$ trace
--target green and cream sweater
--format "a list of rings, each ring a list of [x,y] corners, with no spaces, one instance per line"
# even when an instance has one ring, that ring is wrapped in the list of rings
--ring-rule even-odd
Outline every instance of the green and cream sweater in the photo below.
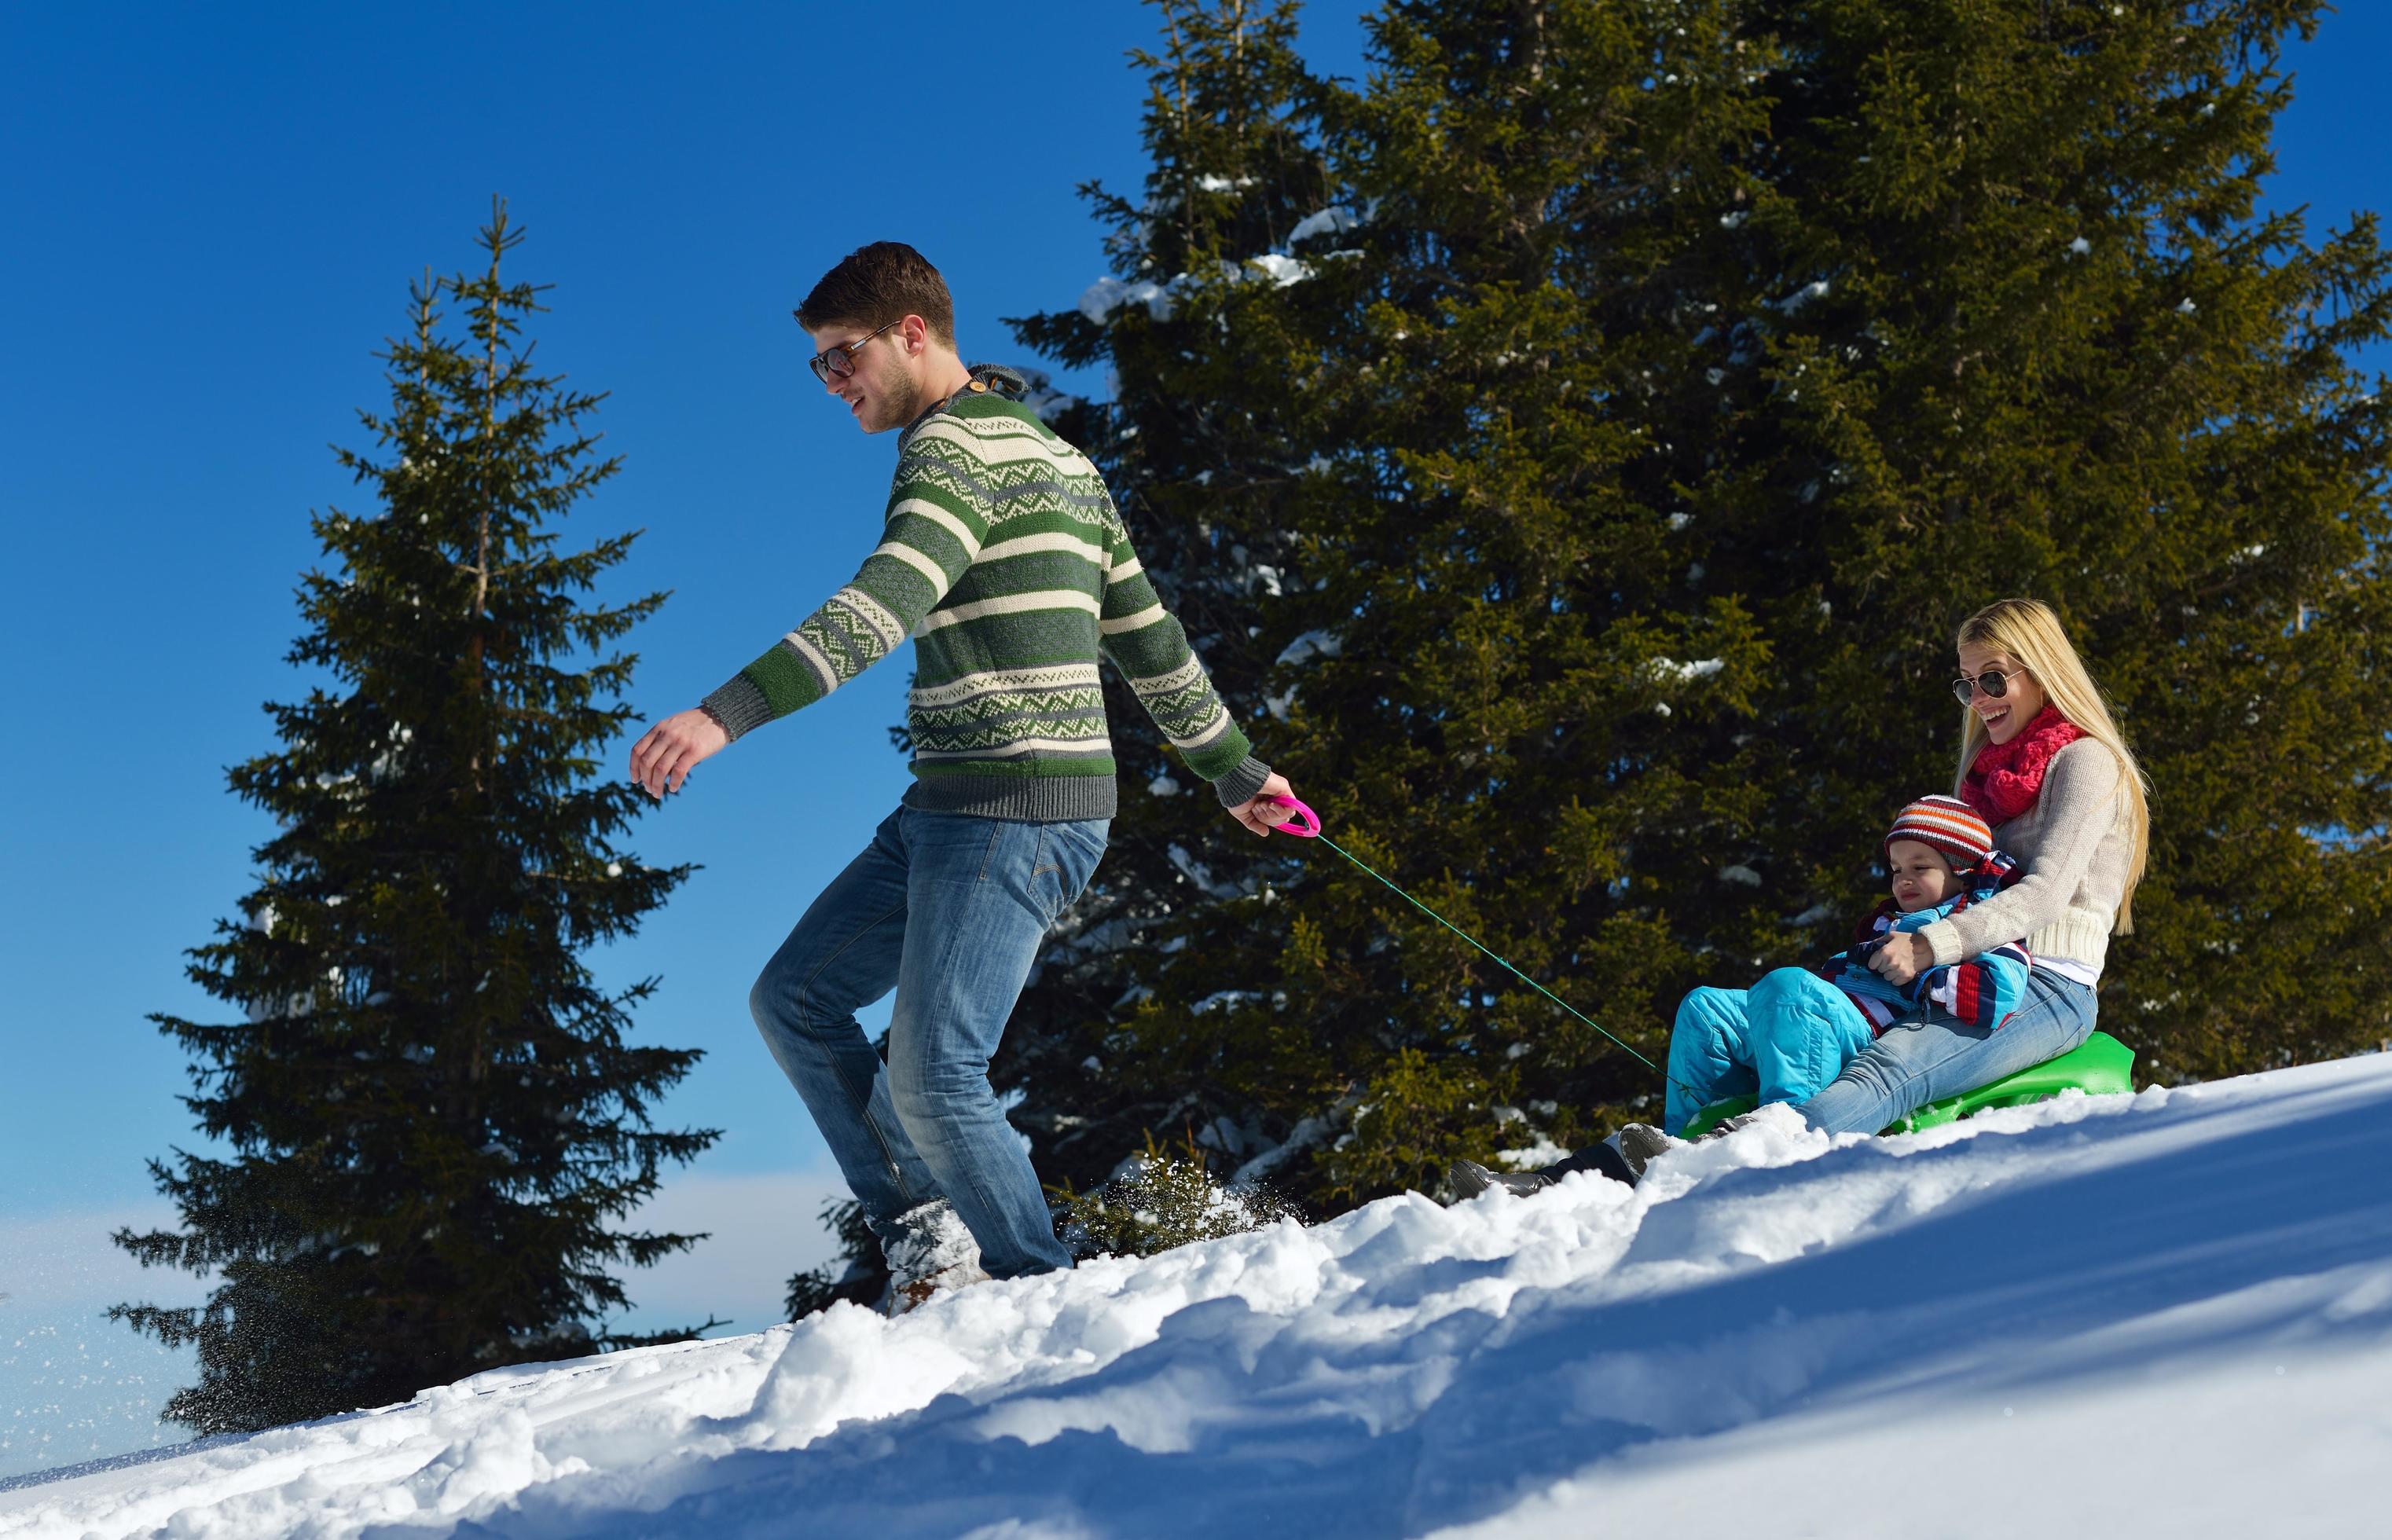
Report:
[[[733,738],[817,701],[914,637],[917,668],[907,708],[916,783],[904,800],[917,809],[1038,821],[1111,818],[1117,806],[1116,772],[1098,669],[1099,652],[1111,657],[1160,730],[1229,808],[1256,796],[1268,771],[1226,709],[1178,622],[1164,609],[1096,467],[1002,388],[1012,382],[994,371],[974,371],[974,385],[904,430],[880,543],[849,584],[703,703]]]

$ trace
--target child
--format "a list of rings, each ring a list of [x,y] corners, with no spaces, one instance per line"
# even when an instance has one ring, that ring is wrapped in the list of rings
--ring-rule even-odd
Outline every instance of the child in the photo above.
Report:
[[[1807,1101],[1891,1026],[1936,1007],[1969,1024],[1996,1029],[2022,1000],[2032,960],[2015,942],[1956,964],[1924,971],[1907,986],[1893,986],[1868,968],[1868,960],[1891,937],[1922,928],[1995,895],[2015,873],[2015,863],[1992,849],[1991,831],[1982,817],[1954,796],[1929,796],[1904,808],[1883,842],[1892,892],[1860,926],[1853,946],[1813,968],[1787,967],[1772,971],[1748,990],[1697,987],[1681,1003],[1671,1033],[1663,1130],[1632,1123],[1612,1140],[1537,1173],[1499,1173],[1459,1161],[1450,1172],[1457,1193],[1467,1198],[1493,1184],[1525,1194],[1572,1170],[1592,1169],[1629,1182],[1710,1104],[1748,1094],[1762,1104]]]
[[[1868,968],[1868,960],[1892,935],[1918,930],[1994,895],[2015,871],[2013,862],[1993,850],[1990,829],[1980,816],[1956,798],[1930,795],[1904,808],[1884,840],[1892,892],[1859,927],[1854,945],[1813,969],[1781,968],[1766,976],[1748,991],[1698,987],[1681,1003],[1671,1036],[1664,1129],[1681,1132],[1707,1106],[1735,1095],[1754,1095],[1761,1104],[1806,1101],[1890,1026],[1933,1004],[1966,1022],[1995,1029],[2018,1005],[2031,962],[2022,948],[2011,945],[1956,964],[1922,973],[1907,986],[1894,987]]]

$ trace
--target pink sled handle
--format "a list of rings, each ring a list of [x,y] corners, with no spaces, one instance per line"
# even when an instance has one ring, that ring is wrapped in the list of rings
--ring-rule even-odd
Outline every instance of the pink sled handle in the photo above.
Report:
[[[1274,832],[1307,838],[1318,837],[1321,832],[1321,824],[1316,811],[1293,796],[1274,794],[1266,800],[1294,809],[1294,816],[1273,826]]]

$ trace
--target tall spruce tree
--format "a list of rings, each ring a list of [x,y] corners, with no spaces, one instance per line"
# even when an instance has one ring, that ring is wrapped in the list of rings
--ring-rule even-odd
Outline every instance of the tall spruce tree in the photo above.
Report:
[[[1242,392],[1237,372],[1249,356],[1224,344],[1224,331],[1243,322],[1249,304],[1303,270],[1289,250],[1330,247],[1346,218],[1306,219],[1333,201],[1326,163],[1307,122],[1314,84],[1296,57],[1294,3],[1157,1],[1164,46],[1131,57],[1150,76],[1142,135],[1153,167],[1136,201],[1090,183],[1081,190],[1109,226],[1106,247],[1118,274],[1092,287],[1077,309],[1012,322],[1022,341],[1068,366],[1107,365],[1120,385],[1112,403],[1057,398],[1049,421],[1100,465],[1159,591],[1179,617],[1233,714],[1252,724],[1271,721],[1263,685],[1280,640],[1258,628],[1257,605],[1285,592],[1296,537],[1283,512],[1309,451]],[[1209,1053],[1190,1016],[1242,998],[1228,974],[1218,991],[1196,986],[1213,976],[1211,958],[1183,957],[1192,919],[1220,902],[1266,901],[1273,862],[1254,863],[1254,837],[1222,817],[1207,788],[1147,726],[1134,695],[1109,671],[1107,689],[1124,796],[1104,865],[1043,957],[1011,1026],[995,1073],[1028,1097],[1017,1114],[1050,1179],[1087,1186],[1145,1151],[1150,1131],[1176,1144],[1193,1134],[1229,1160],[1245,1144],[1219,1117],[1243,1099],[1214,1089]],[[1157,990],[1157,964],[1190,989]]]
[[[1258,705],[1264,754],[1286,769],[1347,847],[1658,1058],[1667,1001],[1708,928],[1631,889],[1631,842],[1664,824],[1682,861],[1750,793],[1717,790],[1696,737],[1713,718],[1742,722],[1763,648],[1738,605],[1684,589],[1665,545],[1670,517],[1635,496],[1623,469],[1643,452],[1639,402],[1662,344],[1644,323],[1696,216],[1653,192],[1682,165],[1757,133],[1758,113],[1733,92],[1651,101],[1654,67],[1725,52],[1718,19],[1670,35],[1652,7],[1395,7],[1373,21],[1382,70],[1358,92],[1225,50],[1204,58],[1215,97],[1245,92],[1287,104],[1277,128],[1318,201],[1221,223],[1235,243],[1175,267],[1176,252],[1124,250],[1161,216],[1115,235],[1122,285],[1156,271],[1171,302],[1040,317],[1023,334],[1069,361],[1109,356],[1120,386],[1112,408],[1140,542],[1169,545],[1175,525],[1210,537],[1177,571],[1181,582],[1234,585],[1207,659],[1232,701]],[[1153,1106],[1222,1153],[1225,1172],[1272,1178],[1320,1207],[1435,1182],[1447,1158],[1597,1126],[1650,1072],[1377,883],[1320,848],[1185,827],[1180,891],[1158,946],[1105,937],[1111,1018],[1032,992],[1015,1024],[1024,1044],[1062,1037],[1087,1081],[1051,1102],[1033,1074],[1023,1114],[1052,1110],[1105,1163],[1139,1147],[1135,1119]],[[1213,146],[1164,141],[1157,176],[1200,149],[1207,184],[1252,200],[1270,185]],[[1602,281],[1560,282],[1565,262],[1605,266]],[[1132,793],[1122,823],[1170,820]]]
[[[150,1171],[181,1212],[182,1229],[115,1236],[139,1261],[219,1275],[204,1307],[120,1306],[112,1314],[169,1345],[197,1344],[201,1379],[171,1399],[166,1415],[202,1432],[251,1430],[387,1402],[473,1371],[642,1340],[603,1331],[603,1317],[629,1302],[612,1265],[644,1265],[701,1237],[610,1228],[656,1188],[660,1164],[694,1158],[716,1133],[655,1128],[650,1109],[699,1054],[629,1042],[631,1011],[656,981],[604,991],[580,958],[591,944],[630,935],[691,870],[647,867],[618,843],[641,805],[626,783],[599,778],[603,749],[627,726],[633,655],[613,648],[664,596],[599,603],[589,593],[630,551],[632,534],[562,550],[554,524],[618,468],[583,424],[601,400],[536,370],[523,330],[541,290],[501,275],[522,235],[495,202],[484,271],[416,285],[409,334],[388,346],[389,410],[360,415],[381,452],[338,454],[381,505],[368,517],[330,511],[313,521],[332,569],[307,573],[299,594],[307,628],[290,657],[328,676],[301,704],[269,705],[282,747],[231,770],[231,788],[278,820],[239,922],[193,952],[192,978],[247,1018],[228,1025],[154,1018],[196,1058],[188,1106],[225,1156],[186,1153]],[[463,337],[443,333],[443,299],[462,311]]]
[[[1875,897],[1881,831],[1903,800],[1952,785],[1959,714],[1945,691],[1957,620],[2009,593],[2053,602],[2113,702],[2152,782],[2152,866],[2102,981],[2102,1025],[2135,1047],[2145,1081],[2207,1077],[2351,1051],[2385,1037],[2392,867],[2392,747],[2384,731],[2386,407],[2354,360],[2392,324],[2392,290],[2372,215],[2312,243],[2299,212],[2260,213],[2285,39],[2316,27],[2314,0],[1394,0],[1372,17],[1366,83],[1317,80],[1295,53],[1293,6],[1160,0],[1167,45],[1150,71],[1146,199],[1095,198],[1115,271],[1072,309],[1016,323],[1023,342],[1069,366],[1111,368],[1112,400],[1060,407],[1057,425],[1098,458],[1227,696],[1340,841],[1658,1062],[1681,994],[1833,951]],[[1326,850],[1227,829],[1172,795],[1194,784],[1115,703],[1124,794],[1112,855],[1016,1014],[1000,1062],[1049,1178],[1086,1186],[1148,1145],[1194,1132],[1229,1175],[1266,1176],[1321,1210],[1436,1180],[1450,1157],[1582,1141],[1659,1101],[1660,1076]]]

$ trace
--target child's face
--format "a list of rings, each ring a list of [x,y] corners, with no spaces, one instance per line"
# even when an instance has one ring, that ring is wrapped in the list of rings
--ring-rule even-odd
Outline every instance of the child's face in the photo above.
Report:
[[[1905,913],[1944,902],[1959,891],[1960,882],[1947,857],[1936,848],[1918,841],[1904,839],[1892,841],[1886,851],[1892,870],[1892,893],[1898,909]]]

